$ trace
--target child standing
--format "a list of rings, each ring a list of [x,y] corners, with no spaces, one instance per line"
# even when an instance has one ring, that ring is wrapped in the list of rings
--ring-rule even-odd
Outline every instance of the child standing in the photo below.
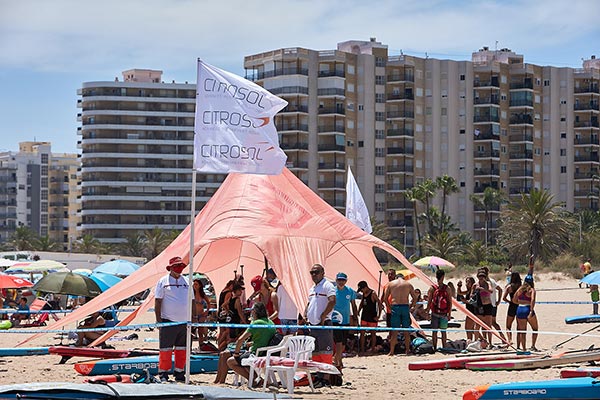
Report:
[[[591,300],[594,302],[593,307],[593,314],[598,314],[598,302],[600,299],[600,294],[598,285],[590,285],[589,290],[590,295],[591,293]]]

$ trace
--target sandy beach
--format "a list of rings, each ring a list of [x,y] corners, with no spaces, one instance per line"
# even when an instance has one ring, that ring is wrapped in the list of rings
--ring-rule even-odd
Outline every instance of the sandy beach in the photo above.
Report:
[[[523,380],[538,380],[559,378],[560,367],[520,372],[474,372],[466,370],[428,371],[409,371],[407,366],[410,361],[449,357],[440,353],[426,356],[400,356],[390,357],[383,355],[360,357],[351,357],[344,359],[344,386],[318,389],[313,394],[308,387],[297,388],[296,396],[310,399],[364,399],[374,395],[379,399],[460,399],[466,390],[477,385]],[[0,358],[0,384],[7,384],[40,381],[83,382],[84,377],[77,374],[73,368],[73,363],[84,359],[75,357],[64,364],[58,364],[60,357],[53,355],[44,356],[8,357]],[[593,305],[538,304],[535,309],[540,323],[540,331],[548,331],[577,334],[593,327],[594,324],[565,325],[564,317],[591,313]],[[590,297],[586,289],[579,289],[576,280],[559,274],[544,274],[536,277],[537,301],[589,301]],[[157,331],[142,330],[137,332],[139,339],[131,341],[109,341],[111,345],[119,349],[138,348],[157,348],[159,343],[145,340],[159,337]],[[536,347],[544,351],[551,351],[555,345],[569,338],[569,336],[549,335],[541,333]],[[579,337],[560,347],[556,352],[586,348],[599,342],[598,338]],[[0,331],[0,348],[13,347],[29,335],[23,334],[13,334],[8,331]],[[27,347],[58,345],[61,341],[55,334],[47,334],[28,343]],[[192,375],[192,384],[212,385],[214,374]],[[504,328],[507,305],[501,304],[498,314],[498,322]],[[153,313],[147,313],[135,323],[152,323],[154,319]],[[466,337],[464,332],[450,332],[449,339],[458,339]],[[424,284],[413,280],[414,286],[424,290],[428,289]],[[464,319],[463,315],[454,312],[456,319]],[[123,337],[133,332],[124,332],[117,335]],[[227,382],[231,383],[234,378],[231,374]],[[589,334],[600,335],[596,329]],[[526,339],[530,345],[530,333]],[[504,276],[497,279],[504,282]]]

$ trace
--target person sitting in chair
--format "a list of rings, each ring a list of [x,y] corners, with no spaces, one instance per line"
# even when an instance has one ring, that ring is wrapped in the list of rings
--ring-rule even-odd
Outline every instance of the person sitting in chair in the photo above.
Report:
[[[104,327],[106,322],[99,312],[95,312],[87,318],[81,323],[78,326],[79,329],[88,328],[97,328]],[[83,332],[77,332],[78,339],[75,345],[78,346],[82,346],[92,342],[98,338],[106,332],[103,331],[87,331]],[[86,342],[83,342],[85,338]]]
[[[18,326],[21,321],[29,319],[30,315],[30,310],[29,306],[27,302],[27,298],[21,297],[17,306],[17,313],[12,314],[10,318],[13,326]]]

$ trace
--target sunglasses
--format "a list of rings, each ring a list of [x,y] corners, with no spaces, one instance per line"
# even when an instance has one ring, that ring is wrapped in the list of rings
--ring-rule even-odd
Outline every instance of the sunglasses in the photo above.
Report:
[[[313,275],[317,275],[321,274],[321,271],[310,271],[310,274]]]

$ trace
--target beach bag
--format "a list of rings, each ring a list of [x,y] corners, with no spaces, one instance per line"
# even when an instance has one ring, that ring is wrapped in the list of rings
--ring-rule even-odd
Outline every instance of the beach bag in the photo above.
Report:
[[[448,300],[449,294],[448,296],[447,285],[443,284],[435,289],[432,298],[432,309],[433,313],[443,315],[449,314],[450,310],[451,304]]]
[[[435,349],[434,349],[432,344],[425,339],[419,337],[412,339],[411,344],[412,350],[414,354],[433,354],[435,353]]]

